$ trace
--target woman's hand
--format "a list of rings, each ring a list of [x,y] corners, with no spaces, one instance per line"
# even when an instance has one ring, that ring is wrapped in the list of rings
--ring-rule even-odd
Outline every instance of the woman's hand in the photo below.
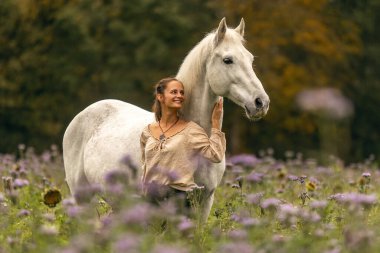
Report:
[[[216,102],[212,113],[211,121],[212,123],[212,128],[221,129],[222,118],[223,114],[223,98],[221,97],[217,103]]]

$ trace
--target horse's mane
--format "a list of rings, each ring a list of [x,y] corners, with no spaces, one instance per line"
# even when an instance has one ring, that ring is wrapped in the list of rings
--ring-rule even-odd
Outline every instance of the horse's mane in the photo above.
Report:
[[[186,100],[192,99],[191,98],[192,91],[194,86],[199,85],[198,82],[205,72],[205,68],[204,61],[209,55],[213,48],[213,44],[212,42],[214,37],[214,33],[209,33],[190,51],[183,61],[176,76],[177,79],[181,81],[184,85],[185,90],[186,94]]]
[[[186,97],[184,108],[190,103],[194,88],[200,85],[203,85],[204,80],[200,79],[205,76],[204,75],[206,71],[205,58],[206,60],[214,49],[214,41],[216,33],[216,29],[206,35],[188,54],[184,59],[182,63],[176,76],[176,78],[182,82],[184,86]],[[244,43],[245,41],[243,37],[233,29],[227,29],[227,31],[224,40],[230,40],[236,42]]]

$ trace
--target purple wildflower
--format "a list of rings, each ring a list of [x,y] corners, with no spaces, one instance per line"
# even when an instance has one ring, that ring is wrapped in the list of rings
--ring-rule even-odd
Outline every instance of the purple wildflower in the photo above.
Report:
[[[262,173],[253,172],[251,173],[250,174],[246,176],[246,180],[254,183],[261,183],[263,180],[264,174]]]
[[[66,214],[70,217],[76,217],[83,213],[84,211],[82,207],[74,205],[75,206],[68,206],[65,208]]]
[[[366,178],[370,178],[371,176],[372,175],[368,172],[364,172],[363,174],[362,172],[362,177]]]
[[[245,217],[240,220],[240,224],[241,224],[245,227],[251,227],[260,225],[260,223],[261,223],[259,219],[249,217]]]
[[[312,211],[313,212],[305,211],[307,210],[302,210],[302,212],[300,212],[301,219],[302,218],[304,219],[302,220],[312,223],[316,223],[320,221],[321,220],[321,216],[317,213]]]
[[[95,194],[97,194],[101,192],[101,188],[99,185],[95,185],[94,184],[90,185],[87,185],[77,188],[76,193],[75,191],[74,196],[77,202],[80,203],[88,203],[93,198]]]
[[[141,240],[138,236],[131,234],[125,234],[127,235],[123,235],[120,239],[115,242],[113,246],[114,250],[115,253],[129,252],[133,253],[134,252],[140,252],[139,247]]]
[[[105,181],[107,185],[113,185],[117,183],[127,184],[128,182],[128,174],[127,172],[123,170],[116,169],[109,172],[105,175]]]
[[[287,176],[288,180],[293,181],[298,181],[299,180],[298,176],[293,175],[289,175]]]
[[[362,194],[358,193],[340,193],[329,196],[329,199],[334,200],[340,203],[346,204],[354,206],[362,206],[367,207],[377,203],[377,196],[373,194],[371,195]]]
[[[276,208],[282,203],[281,200],[280,200],[276,198],[269,198],[264,200],[263,200],[261,204],[261,207],[265,209],[273,207]]]
[[[153,214],[152,212],[152,208],[153,207],[148,204],[144,203],[143,204],[139,204],[131,207],[131,208],[124,211],[121,218],[123,223],[127,224],[131,224],[144,225],[148,224],[149,220]]]
[[[245,171],[243,167],[239,165],[234,165],[233,167],[232,165],[232,169],[231,172],[235,174],[240,174],[244,172]]]
[[[279,206],[277,214],[277,217],[281,222],[289,224],[295,224],[297,221],[297,217],[299,213],[299,209],[296,207],[290,204],[283,204]]]
[[[62,205],[65,207],[72,206],[76,204],[75,200],[72,198],[67,198],[62,200]]]
[[[21,217],[28,216],[32,213],[28,210],[24,209],[23,209],[19,211],[17,215],[17,217]]]
[[[328,203],[328,202],[324,200],[318,201],[320,200],[315,200],[311,202],[309,203],[311,204],[309,204],[311,208],[317,209],[321,209],[326,207]]]
[[[52,157],[51,153],[49,151],[45,151],[41,156],[42,161],[46,163],[50,162]]]
[[[236,240],[241,240],[246,239],[248,235],[246,230],[238,229],[230,231],[228,235],[231,239]]]
[[[246,195],[248,196],[246,198],[248,203],[252,204],[259,205],[260,202],[264,194],[263,192],[260,192],[258,193]]]
[[[340,119],[345,118],[353,114],[353,109],[352,102],[344,96],[339,90],[331,88],[319,88],[321,89],[306,90],[300,93],[297,98],[297,103],[302,110],[313,112],[322,113],[328,117],[335,119]]]
[[[229,158],[228,162],[233,164],[235,165],[239,164],[243,166],[253,166],[257,165],[260,161],[255,155],[249,154],[241,154],[239,155],[233,156]]]
[[[188,219],[182,219],[182,220],[178,225],[177,227],[179,231],[184,232],[186,232],[190,230],[194,227],[194,225],[192,221]]]

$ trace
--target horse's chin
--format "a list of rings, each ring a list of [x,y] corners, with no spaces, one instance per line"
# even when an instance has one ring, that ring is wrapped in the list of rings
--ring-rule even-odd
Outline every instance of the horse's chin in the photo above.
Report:
[[[252,121],[258,121],[262,119],[266,114],[267,113],[259,113],[252,115],[251,115],[246,111],[245,111],[247,118]]]

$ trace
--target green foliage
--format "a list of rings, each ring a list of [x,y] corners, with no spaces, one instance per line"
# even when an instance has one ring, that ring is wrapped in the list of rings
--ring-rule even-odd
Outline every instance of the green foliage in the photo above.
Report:
[[[12,151],[19,142],[34,145],[41,150],[52,143],[60,143],[66,126],[76,113],[91,103],[103,98],[118,98],[148,108],[151,101],[151,85],[163,76],[174,75],[186,53],[209,28],[199,30],[199,26],[209,22],[213,15],[204,1],[190,1],[186,6],[177,1],[59,1],[5,1],[0,2],[0,20],[2,24],[0,28],[0,135],[8,137],[1,142],[1,150]],[[195,21],[192,17],[195,10],[199,13]]]
[[[0,186],[0,224],[3,228],[0,233],[0,251],[5,252],[165,252],[171,250],[175,252],[229,252],[233,249],[240,252],[325,252],[329,251],[350,252],[376,252],[380,249],[378,224],[380,220],[378,200],[379,190],[375,187],[380,183],[377,174],[378,165],[371,161],[344,167],[341,160],[331,159],[328,167],[321,167],[313,161],[287,154],[287,161],[275,160],[268,151],[253,165],[244,165],[243,160],[231,162],[220,186],[216,191],[215,200],[209,219],[204,223],[198,223],[199,212],[189,219],[177,213],[170,202],[157,206],[150,205],[138,197],[133,185],[124,185],[123,191],[114,195],[118,201],[118,208],[114,209],[99,197],[95,197],[89,202],[79,206],[73,203],[64,183],[62,158],[55,147],[41,155],[37,155],[30,149],[20,149],[20,159],[8,154],[0,155],[0,175],[2,179]],[[43,196],[47,189],[60,189],[64,199],[54,207],[49,207],[43,203]],[[191,195],[196,210],[202,190],[197,188]],[[309,196],[304,203],[298,197],[304,192]],[[5,183],[7,178],[11,178],[12,185]],[[19,180],[26,180],[29,182],[21,185]]]
[[[254,68],[271,99],[269,114],[261,121],[253,124],[244,118],[242,109],[227,100],[225,104],[224,128],[227,133],[229,153],[238,153],[272,147],[281,155],[287,150],[301,151],[314,157],[318,151],[325,148],[323,130],[318,118],[299,109],[294,102],[298,93],[304,89],[318,87],[334,87],[341,90],[354,104],[355,114],[343,124],[334,122],[335,131],[345,133],[343,137],[330,138],[339,147],[345,147],[336,154],[353,160],[380,154],[379,117],[375,117],[379,103],[379,67],[378,24],[379,0],[357,1],[348,0],[320,1],[255,1],[208,1],[194,0],[183,2],[172,0],[167,1],[149,0],[138,1],[106,0],[93,1],[87,0],[1,0],[0,5],[0,104],[0,136],[5,137],[0,144],[0,150],[11,152],[20,143],[32,145],[41,150],[53,143],[60,143],[66,126],[77,113],[91,103],[104,98],[115,98],[130,102],[146,109],[150,108],[153,83],[165,76],[174,75],[188,51],[225,16],[231,26],[237,24],[241,17],[245,18],[247,47],[255,56]]]

